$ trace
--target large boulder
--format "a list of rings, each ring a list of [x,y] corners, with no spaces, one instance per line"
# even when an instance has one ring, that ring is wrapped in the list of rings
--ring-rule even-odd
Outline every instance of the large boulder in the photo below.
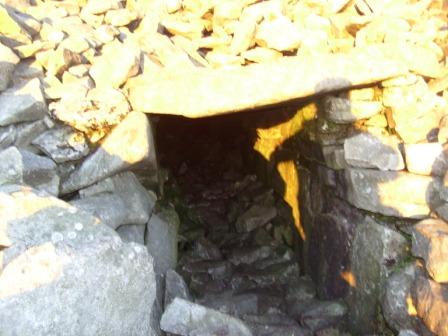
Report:
[[[2,265],[0,277],[0,323],[3,335],[158,335],[158,317],[153,314],[156,295],[156,285],[152,259],[143,246],[134,243],[124,244],[115,232],[90,215],[82,212],[62,201],[45,194],[34,191],[27,187],[8,185],[0,188],[0,216],[3,220],[0,227],[0,245],[7,248],[2,250]]]

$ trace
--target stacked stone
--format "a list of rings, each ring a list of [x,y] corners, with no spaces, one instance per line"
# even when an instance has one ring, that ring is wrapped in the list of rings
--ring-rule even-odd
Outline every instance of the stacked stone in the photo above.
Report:
[[[445,181],[447,170],[445,127],[445,116],[447,112],[447,86],[437,87],[427,75],[416,70],[407,75],[384,81],[377,85],[327,95],[312,103],[317,118],[305,121],[303,131],[298,139],[302,218],[307,238],[304,243],[305,264],[317,284],[319,293],[325,298],[344,298],[349,304],[349,319],[352,329],[360,333],[372,332],[377,327],[373,324],[381,307],[385,321],[393,330],[413,330],[417,335],[427,334],[448,335],[448,325],[442,316],[448,307],[443,298],[446,294],[446,270],[448,266],[446,238],[448,227],[446,213]]]
[[[136,20],[138,11],[124,8],[122,2],[82,1],[39,2],[33,5],[25,1],[1,1],[0,6],[0,273],[0,326],[5,335],[81,334],[86,335],[158,335],[161,310],[161,276],[167,267],[175,267],[177,246],[176,234],[178,223],[169,209],[154,209],[157,196],[151,189],[157,190],[157,165],[151,123],[144,113],[132,111],[122,87],[128,78],[138,73],[140,66],[140,49],[131,43],[123,43],[130,24]],[[145,170],[145,188],[132,171]],[[154,238],[164,234],[168,236],[164,241],[164,250],[157,247],[161,243]]]

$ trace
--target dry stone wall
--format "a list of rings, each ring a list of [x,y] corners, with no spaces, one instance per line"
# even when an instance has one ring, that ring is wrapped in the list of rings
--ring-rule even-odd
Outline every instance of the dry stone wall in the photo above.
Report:
[[[194,117],[234,112],[320,94],[310,105],[300,109],[291,126],[259,131],[259,150],[269,161],[286,140],[301,155],[279,165],[278,175],[291,189],[285,194],[303,241],[304,264],[317,283],[321,298],[344,298],[350,306],[349,320],[356,334],[374,331],[380,308],[389,327],[407,333],[448,335],[446,268],[448,206],[445,146],[448,138],[446,56],[448,41],[445,1],[371,1],[367,0],[239,1],[176,0],[172,1],[114,0],[40,1],[0,0],[0,313],[0,325],[5,335],[49,334],[159,334],[163,271],[172,267],[176,258],[175,235],[178,224],[174,216],[153,215],[156,194],[145,188],[131,171],[142,169],[153,184],[157,182],[157,163],[151,122],[144,113],[173,113]],[[170,239],[160,256],[157,248],[122,241],[149,242],[142,237],[153,227]],[[60,310],[66,311],[63,320],[54,320]],[[91,317],[100,310],[101,323]],[[94,298],[87,310],[85,298]]]

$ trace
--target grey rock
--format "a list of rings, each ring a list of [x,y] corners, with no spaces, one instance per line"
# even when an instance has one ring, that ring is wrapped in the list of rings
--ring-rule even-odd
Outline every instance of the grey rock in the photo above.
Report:
[[[418,267],[414,264],[410,264],[391,275],[387,280],[385,291],[381,303],[383,315],[388,325],[397,331],[404,329],[411,331],[419,335],[429,335],[429,332],[418,317],[410,313],[411,290],[412,284],[418,273]]]
[[[16,123],[27,121],[32,121],[44,118],[47,112],[47,108],[40,86],[40,80],[36,78],[25,83],[16,85],[6,90],[0,94],[0,126],[5,126]]]
[[[256,246],[254,247],[247,247],[235,248],[231,251],[227,257],[230,262],[235,265],[246,264],[251,264],[257,261],[268,258],[273,256],[274,254],[273,248],[269,246]]]
[[[444,336],[448,336],[448,322],[446,318],[448,311],[448,303],[446,299],[448,296],[448,287],[445,285],[439,284],[423,275],[419,275],[415,280],[412,287],[412,298],[418,315],[430,331],[437,335]]]
[[[259,314],[259,299],[257,294],[251,293],[247,293],[235,294],[231,291],[221,293],[217,294],[207,294],[200,299],[196,302],[209,308],[214,309],[222,313],[240,317],[243,315],[252,314]]]
[[[405,144],[404,149],[405,150],[406,164],[408,170],[413,173],[425,175],[444,176],[448,168],[448,156],[441,143],[420,143],[418,144]]]
[[[23,170],[22,159],[19,150],[15,147],[10,147],[0,152],[0,185],[5,184],[19,184],[23,183]]]
[[[437,282],[443,283],[448,282],[448,224],[442,220],[430,218],[431,219],[426,219],[413,226],[411,231],[412,235],[412,254],[424,259],[426,268],[430,276]]]
[[[359,208],[389,216],[403,217],[408,218],[421,218],[427,216],[430,211],[430,205],[435,194],[440,188],[440,181],[431,177],[412,174],[404,172],[384,172],[368,169],[348,169],[344,171],[343,179],[345,184],[341,189],[339,186],[337,192],[350,203]]]
[[[104,192],[92,194],[70,202],[74,206],[96,216],[105,224],[115,229],[122,225],[130,224],[145,225],[149,220],[155,201],[140,183],[134,174],[129,172],[125,172],[114,176],[104,181],[95,186],[91,187],[101,189],[104,184]],[[110,189],[106,188],[110,185]]]
[[[236,230],[239,232],[249,232],[255,230],[255,229],[265,225],[277,215],[276,207],[268,207],[257,205],[253,205],[244,213],[238,218],[235,224]]]
[[[38,136],[48,129],[52,122],[51,122],[47,116],[43,120],[39,120],[32,122],[26,122],[10,125],[14,127],[16,135],[14,142],[15,146],[35,153],[39,152],[40,153],[39,149],[32,145],[32,141]]]
[[[301,325],[309,329],[314,332],[330,327],[335,327],[342,323],[348,311],[347,307],[344,303],[336,301],[316,301],[307,306],[306,310],[300,314],[299,319]]]
[[[49,159],[24,150],[20,150],[15,147],[10,147],[1,152],[0,151],[0,156],[5,160],[1,160],[0,167],[1,165],[0,183],[24,183],[37,189],[45,191],[53,195],[58,195],[59,189],[59,177],[56,172],[56,165],[53,161]]]
[[[0,43],[0,92],[6,90],[9,84],[16,65],[19,63],[20,59],[11,49],[4,45]]]
[[[152,131],[148,119],[143,113],[135,112],[131,112],[126,117],[118,126],[114,128],[97,150],[87,157],[62,185],[62,193],[68,193],[88,186],[110,176],[138,165],[146,166],[148,171],[155,170],[157,166],[155,154],[154,141]]]
[[[168,270],[165,275],[165,288],[164,307],[166,307],[176,298],[180,298],[188,301],[192,301],[192,297],[190,293],[187,285],[182,277],[178,273],[173,270]]]
[[[66,126],[64,127],[56,127],[45,132],[32,141],[32,144],[39,148],[43,152],[50,157],[56,162],[59,163],[81,159],[89,153],[89,147],[83,134],[72,129],[72,128]]]
[[[231,263],[227,261],[194,261],[184,265],[183,268],[184,271],[190,273],[201,273],[210,275],[212,279],[217,280],[225,279],[231,275],[233,268]]]
[[[161,318],[161,329],[171,333],[188,336],[212,335],[233,336],[249,336],[254,335],[242,321],[238,319],[211,309],[176,297],[167,307]]]
[[[409,247],[406,238],[397,231],[389,227],[385,224],[378,223],[368,216],[365,221],[357,227],[352,245],[351,254],[351,267],[350,271],[357,284],[350,287],[350,291],[346,299],[349,308],[348,321],[349,325],[352,331],[357,334],[366,334],[374,330],[374,326],[373,322],[377,313],[376,308],[385,290],[385,282],[392,272],[396,264],[400,263],[407,255]]]
[[[153,214],[147,224],[145,242],[148,252],[153,256],[155,264],[155,270],[157,274],[165,274],[170,269],[176,268],[178,250],[177,252],[177,244],[178,240],[177,236],[178,230],[178,226],[176,222],[163,220],[159,215]]]
[[[312,229],[309,235],[309,246],[307,252],[307,260],[305,260],[310,275],[315,283],[320,297],[328,300],[345,297],[347,295],[350,285],[349,279],[351,266],[350,257],[350,252],[353,246],[353,241],[356,228],[364,222],[364,217],[360,211],[343,201],[336,198],[329,198],[326,203],[322,213],[315,216]]]
[[[332,122],[344,124],[347,123],[352,123],[358,120],[362,119],[366,119],[371,117],[379,113],[383,109],[381,102],[367,101],[351,101],[350,99],[346,98],[331,96],[326,96],[323,102],[326,115]]]
[[[117,235],[110,229],[99,223],[92,217],[77,210],[66,203],[42,193],[18,186],[9,186],[1,188],[1,198],[10,204],[9,209],[2,208],[0,217],[6,220],[6,236],[10,241],[10,247],[3,250],[3,269],[0,275],[0,323],[3,335],[100,335],[154,335],[159,320],[151,316],[156,295],[155,281],[152,260],[143,247],[135,244],[123,244]]]
[[[288,303],[303,301],[310,301],[316,297],[316,288],[312,280],[307,276],[305,276],[292,283],[288,286],[285,298]]]
[[[361,133],[345,140],[344,145],[344,155],[347,163],[352,166],[364,168],[376,168],[382,170],[400,170],[404,169],[404,161],[401,153],[398,147],[398,140],[394,137],[379,136],[368,133]]]
[[[128,225],[123,225],[117,228],[116,231],[120,237],[123,241],[124,242],[134,242],[139,244],[144,245],[144,240],[146,225],[132,224]]]
[[[400,330],[398,334],[398,336],[418,336],[420,335],[411,330]]]
[[[204,237],[200,237],[199,239],[194,242],[193,253],[196,257],[206,260],[221,260],[222,256],[221,252],[217,246],[205,238]]]

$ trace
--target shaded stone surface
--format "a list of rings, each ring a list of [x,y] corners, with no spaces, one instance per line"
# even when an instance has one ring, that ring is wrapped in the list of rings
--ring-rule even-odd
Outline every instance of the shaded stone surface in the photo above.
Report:
[[[179,298],[184,299],[188,301],[192,301],[192,297],[189,291],[189,289],[182,276],[173,270],[168,270],[165,275],[165,290],[164,303],[164,307],[167,307],[175,298]]]
[[[5,221],[6,225],[4,232],[10,241],[7,248],[3,250],[3,269],[0,275],[0,322],[3,334],[10,335],[82,334],[86,335],[111,334],[154,335],[159,319],[151,317],[156,293],[155,282],[152,260],[143,247],[135,244],[123,244],[117,235],[110,229],[99,223],[92,217],[75,209],[66,203],[43,193],[35,192],[29,188],[17,186],[8,186],[1,189],[0,196],[3,204],[9,204],[8,208],[0,208],[1,216]]]
[[[36,78],[24,83],[16,85],[6,90],[0,94],[0,126],[4,126],[20,122],[28,121],[32,121],[44,118],[47,111],[47,107],[40,88],[40,81]]]
[[[349,138],[344,141],[344,156],[347,163],[352,166],[364,168],[375,168],[383,171],[386,170],[401,170],[405,168],[403,157],[398,147],[398,142],[396,138],[392,137],[382,137],[368,133],[361,133]]]
[[[149,220],[155,201],[139,182],[136,176],[130,172],[125,172],[114,176],[88,188],[88,191],[83,193],[81,198],[70,202],[74,206],[99,218],[105,224],[114,229],[122,225],[130,224],[145,225]]]
[[[414,279],[422,272],[415,264],[411,264],[395,272],[387,279],[385,291],[381,301],[381,305],[384,317],[390,327],[397,331],[404,329],[414,332],[419,335],[429,335],[430,333],[426,328],[422,322],[417,316],[416,309],[412,300],[411,290]]]
[[[216,334],[226,336],[249,336],[253,335],[252,333],[242,321],[238,319],[211,309],[176,297],[167,307],[162,316],[161,323],[161,329],[167,332],[186,336],[189,335],[203,336]]]
[[[240,111],[282,102],[293,99],[346,88],[356,85],[374,82],[401,74],[405,70],[401,65],[382,57],[381,52],[377,53],[376,57],[371,57],[373,50],[355,52],[345,55],[323,55],[319,54],[312,57],[301,56],[283,58],[275,62],[261,65],[254,64],[246,67],[230,69],[205,69],[197,68],[183,69],[176,71],[172,69],[162,69],[148,76],[147,80],[143,78],[130,84],[130,101],[134,109],[149,113],[182,115],[188,117],[201,117]],[[170,100],[165,98],[169,95],[177,98]],[[314,71],[319,67],[319,72]],[[195,88],[192,92],[191,87]]]
[[[123,225],[117,228],[116,231],[122,240],[127,243],[130,242],[134,242],[139,244],[144,245],[144,240],[146,225],[138,224],[129,224],[127,225]]]
[[[354,333],[366,334],[375,329],[374,321],[377,313],[376,308],[379,303],[379,300],[384,291],[385,281],[392,272],[396,264],[400,263],[407,254],[408,244],[405,237],[395,230],[384,224],[375,222],[372,218],[368,217],[363,224],[358,226],[355,234],[351,251],[351,273],[353,277],[353,282],[346,300],[349,309],[348,316],[348,323]]]

